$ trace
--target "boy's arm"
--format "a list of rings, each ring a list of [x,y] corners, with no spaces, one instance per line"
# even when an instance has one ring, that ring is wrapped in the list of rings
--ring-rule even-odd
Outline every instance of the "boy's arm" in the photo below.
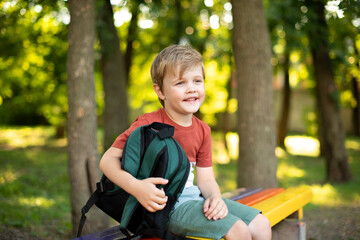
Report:
[[[204,206],[204,211],[205,215],[209,220],[212,219],[214,220],[221,219],[227,216],[228,210],[226,205],[222,198],[221,192],[219,187],[215,179],[214,173],[212,167],[196,167],[197,180],[197,184],[202,194],[205,199]]]
[[[165,206],[167,201],[167,197],[163,189],[159,189],[155,186],[158,184],[163,185],[167,184],[168,180],[161,178],[150,178],[142,180],[137,179],[127,172],[121,169],[121,164],[120,159],[124,150],[114,147],[110,147],[103,155],[100,161],[100,168],[105,175],[114,183],[136,198],[148,211],[153,212],[163,209]]]

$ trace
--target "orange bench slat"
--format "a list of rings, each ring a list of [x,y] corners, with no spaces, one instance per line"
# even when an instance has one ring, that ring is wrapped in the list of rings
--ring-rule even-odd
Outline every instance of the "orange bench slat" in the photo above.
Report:
[[[239,202],[245,205],[250,206],[251,206],[262,201],[275,195],[285,190],[284,188],[268,188],[270,189],[266,189],[257,193],[255,193],[247,197],[237,200],[237,202]]]

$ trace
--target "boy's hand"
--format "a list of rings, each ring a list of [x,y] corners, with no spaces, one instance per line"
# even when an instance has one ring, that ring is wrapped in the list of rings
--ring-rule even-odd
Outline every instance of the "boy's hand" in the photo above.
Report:
[[[148,179],[140,180],[140,181],[137,187],[138,188],[136,192],[134,195],[139,202],[144,208],[150,212],[155,212],[159,210],[162,210],[165,206],[168,198],[165,194],[164,190],[163,189],[159,189],[156,185],[165,185],[169,182],[168,181],[167,179],[159,178],[146,178]]]
[[[226,217],[228,213],[227,205],[225,203],[222,198],[212,198],[210,197],[205,200],[203,207],[205,215],[209,220],[213,219],[214,220],[222,219]]]

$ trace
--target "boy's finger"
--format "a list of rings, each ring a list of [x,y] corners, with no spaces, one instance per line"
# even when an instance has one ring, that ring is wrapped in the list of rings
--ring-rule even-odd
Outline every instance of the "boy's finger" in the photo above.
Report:
[[[158,211],[156,210],[151,206],[149,205],[145,207],[146,210],[150,212],[154,212]]]
[[[156,203],[162,205],[167,203],[168,199],[168,197],[166,196],[164,197],[158,197],[154,200],[155,202]]]
[[[221,219],[222,219],[226,217],[228,213],[228,210],[226,205],[223,205],[221,209],[218,214],[220,220]]]
[[[213,203],[211,204],[210,204],[209,208],[205,215],[209,220],[213,218],[217,212],[216,208],[217,206],[217,205]]]
[[[217,218],[217,214],[219,213],[219,209],[216,207],[214,207],[211,212],[208,216],[209,221],[211,219],[212,219],[216,220]]]
[[[154,210],[152,211],[154,212],[164,209],[166,205],[166,202],[162,204],[156,203],[158,202],[153,202],[151,206],[149,207]]]
[[[159,185],[164,185],[168,183],[168,180],[163,178],[149,178],[149,181],[154,184],[156,185],[161,184]]]
[[[228,214],[228,210],[226,209],[225,209],[221,217],[220,218],[220,219],[224,219]]]
[[[167,198],[166,194],[163,188],[159,188],[161,189],[156,189],[156,191],[155,195],[156,193],[155,197],[165,198],[166,197]]]
[[[203,208],[204,213],[206,213],[209,209],[210,201],[211,200],[207,199],[204,201]]]

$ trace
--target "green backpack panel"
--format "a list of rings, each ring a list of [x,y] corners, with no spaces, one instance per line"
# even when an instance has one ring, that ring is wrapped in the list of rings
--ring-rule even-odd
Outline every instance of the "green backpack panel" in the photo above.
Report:
[[[151,177],[161,177],[169,180],[168,184],[157,187],[164,188],[165,194],[169,197],[165,208],[154,213],[148,212],[135,198],[113,183],[104,175],[99,183],[97,183],[97,189],[92,195],[82,210],[82,217],[79,226],[78,236],[80,236],[82,228],[86,219],[85,215],[94,204],[107,214],[120,223],[120,227],[130,231],[136,235],[145,236],[156,236],[160,238],[167,238],[167,232],[165,228],[168,217],[183,189],[189,174],[190,166],[189,160],[181,147],[173,137],[174,131],[174,127],[166,124],[155,122],[149,125],[142,126],[136,129],[131,133],[126,142],[121,160],[121,168],[128,172],[138,179],[145,179]]]

